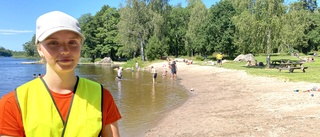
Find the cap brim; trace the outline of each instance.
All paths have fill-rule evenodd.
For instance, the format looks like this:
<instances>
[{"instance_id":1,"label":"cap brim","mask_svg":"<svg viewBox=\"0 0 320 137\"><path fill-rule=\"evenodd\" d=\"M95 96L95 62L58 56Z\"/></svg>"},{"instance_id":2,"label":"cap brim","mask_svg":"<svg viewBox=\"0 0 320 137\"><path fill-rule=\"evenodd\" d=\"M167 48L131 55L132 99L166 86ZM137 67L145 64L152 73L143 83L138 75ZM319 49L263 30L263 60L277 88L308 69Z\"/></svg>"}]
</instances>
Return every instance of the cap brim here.
<instances>
[{"instance_id":1,"label":"cap brim","mask_svg":"<svg viewBox=\"0 0 320 137\"><path fill-rule=\"evenodd\" d=\"M54 33L58 32L59 31L68 30L66 31L71 31L79 35L82 39L83 42L85 38L84 35L77 30L75 30L70 28L66 28L58 27L60 28L55 28L48 30L41 35L38 39L39 40L35 42L37 43L40 42L44 40L48 37Z\"/></svg>"}]
</instances>

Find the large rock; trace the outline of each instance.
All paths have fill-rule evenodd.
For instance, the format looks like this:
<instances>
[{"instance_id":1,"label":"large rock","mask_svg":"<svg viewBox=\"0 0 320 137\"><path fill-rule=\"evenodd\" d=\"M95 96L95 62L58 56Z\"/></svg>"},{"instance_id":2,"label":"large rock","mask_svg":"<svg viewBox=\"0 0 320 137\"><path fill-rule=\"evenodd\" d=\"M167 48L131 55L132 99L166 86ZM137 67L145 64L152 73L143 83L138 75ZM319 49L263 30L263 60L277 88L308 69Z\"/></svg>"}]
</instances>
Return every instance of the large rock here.
<instances>
[{"instance_id":1,"label":"large rock","mask_svg":"<svg viewBox=\"0 0 320 137\"><path fill-rule=\"evenodd\" d=\"M106 57L104 58L100 61L96 62L98 64L108 64L112 63L112 59L110 57Z\"/></svg>"},{"instance_id":2,"label":"large rock","mask_svg":"<svg viewBox=\"0 0 320 137\"><path fill-rule=\"evenodd\" d=\"M245 55L241 54L237 56L234 60L235 61L239 61L237 62L241 61L245 61L245 62L249 61L254 62L255 60L254 56L252 55L254 54L247 54Z\"/></svg>"}]
</instances>

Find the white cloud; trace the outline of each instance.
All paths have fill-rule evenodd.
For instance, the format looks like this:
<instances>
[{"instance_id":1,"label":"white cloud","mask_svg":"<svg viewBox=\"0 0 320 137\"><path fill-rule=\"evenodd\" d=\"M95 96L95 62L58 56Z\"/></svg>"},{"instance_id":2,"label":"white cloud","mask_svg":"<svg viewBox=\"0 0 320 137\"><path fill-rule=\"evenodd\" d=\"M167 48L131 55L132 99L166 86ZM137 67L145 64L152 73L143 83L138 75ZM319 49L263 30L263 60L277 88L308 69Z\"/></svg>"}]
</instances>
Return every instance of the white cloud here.
<instances>
[{"instance_id":1,"label":"white cloud","mask_svg":"<svg viewBox=\"0 0 320 137\"><path fill-rule=\"evenodd\" d=\"M0 35L15 35L17 33L4 33L0 32Z\"/></svg>"},{"instance_id":2,"label":"white cloud","mask_svg":"<svg viewBox=\"0 0 320 137\"><path fill-rule=\"evenodd\" d=\"M0 35L14 35L24 33L31 33L34 31L28 30L1 30L0 28Z\"/></svg>"}]
</instances>

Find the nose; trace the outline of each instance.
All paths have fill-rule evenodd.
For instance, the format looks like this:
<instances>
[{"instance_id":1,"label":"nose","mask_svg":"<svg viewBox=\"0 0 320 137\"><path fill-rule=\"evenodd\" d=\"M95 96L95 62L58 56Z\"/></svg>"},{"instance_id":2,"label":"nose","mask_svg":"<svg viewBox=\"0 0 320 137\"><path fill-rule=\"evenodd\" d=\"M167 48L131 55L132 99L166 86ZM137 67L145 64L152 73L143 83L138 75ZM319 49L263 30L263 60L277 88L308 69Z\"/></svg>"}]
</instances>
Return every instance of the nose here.
<instances>
[{"instance_id":1,"label":"nose","mask_svg":"<svg viewBox=\"0 0 320 137\"><path fill-rule=\"evenodd\" d=\"M61 46L60 53L63 54L69 54L70 51L67 45L68 44L64 44Z\"/></svg>"}]
</instances>

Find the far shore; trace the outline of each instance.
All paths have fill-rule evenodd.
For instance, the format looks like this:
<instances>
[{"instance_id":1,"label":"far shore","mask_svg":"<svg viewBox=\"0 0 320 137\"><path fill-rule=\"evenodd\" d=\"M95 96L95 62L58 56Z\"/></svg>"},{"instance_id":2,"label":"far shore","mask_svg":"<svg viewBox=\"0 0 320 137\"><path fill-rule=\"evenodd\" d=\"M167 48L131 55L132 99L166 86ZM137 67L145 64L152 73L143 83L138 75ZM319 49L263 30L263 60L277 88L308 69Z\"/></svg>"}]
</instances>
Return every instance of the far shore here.
<instances>
[{"instance_id":1,"label":"far shore","mask_svg":"<svg viewBox=\"0 0 320 137\"><path fill-rule=\"evenodd\" d=\"M23 64L44 64L40 61L33 61L31 62L20 62Z\"/></svg>"},{"instance_id":2,"label":"far shore","mask_svg":"<svg viewBox=\"0 0 320 137\"><path fill-rule=\"evenodd\" d=\"M95 64L99 65L97 64L102 65L121 65L127 63L125 62L118 62L104 63L83 63L79 62L78 64L82 65L85 64ZM32 61L28 62L21 62L21 64L45 64L43 62L39 61Z\"/></svg>"},{"instance_id":3,"label":"far shore","mask_svg":"<svg viewBox=\"0 0 320 137\"><path fill-rule=\"evenodd\" d=\"M214 66L202 66L194 64L188 65L182 62L177 62L178 72L178 79L179 83L187 88L191 96L183 105L165 114L164 118L156 122L156 125L144 133L145 137L205 137L228 136L259 136L272 137L276 136L299 137L303 136L314 137L320 136L320 131L318 129L320 125L320 92L314 91L314 88L320 87L320 83L296 82L289 82L286 80L269 77L253 76L249 75L244 71L226 69ZM149 65L158 67L158 73L161 73L163 64L168 62L162 62Z\"/></svg>"}]
</instances>

